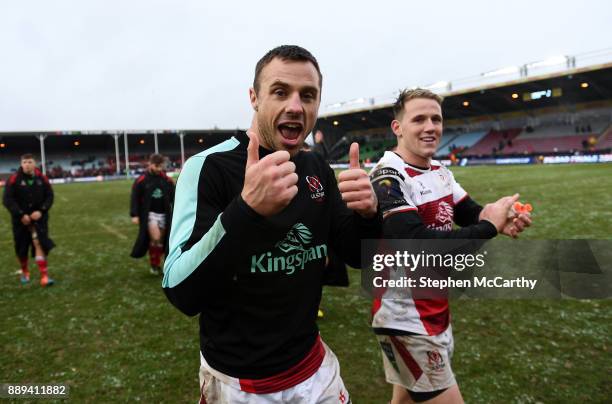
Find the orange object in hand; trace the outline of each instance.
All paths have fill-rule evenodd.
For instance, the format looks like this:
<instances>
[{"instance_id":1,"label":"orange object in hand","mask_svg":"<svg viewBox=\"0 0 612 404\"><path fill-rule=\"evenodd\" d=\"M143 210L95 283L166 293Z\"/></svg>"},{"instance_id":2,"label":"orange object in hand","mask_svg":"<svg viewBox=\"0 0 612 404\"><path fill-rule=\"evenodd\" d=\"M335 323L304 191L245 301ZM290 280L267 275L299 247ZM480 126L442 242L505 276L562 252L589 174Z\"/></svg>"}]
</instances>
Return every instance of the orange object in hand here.
<instances>
[{"instance_id":1,"label":"orange object in hand","mask_svg":"<svg viewBox=\"0 0 612 404\"><path fill-rule=\"evenodd\" d=\"M522 203L518 201L514 203L513 208L514 212L518 214L525 213L529 213L533 211L533 207L530 203L522 204Z\"/></svg>"}]
</instances>

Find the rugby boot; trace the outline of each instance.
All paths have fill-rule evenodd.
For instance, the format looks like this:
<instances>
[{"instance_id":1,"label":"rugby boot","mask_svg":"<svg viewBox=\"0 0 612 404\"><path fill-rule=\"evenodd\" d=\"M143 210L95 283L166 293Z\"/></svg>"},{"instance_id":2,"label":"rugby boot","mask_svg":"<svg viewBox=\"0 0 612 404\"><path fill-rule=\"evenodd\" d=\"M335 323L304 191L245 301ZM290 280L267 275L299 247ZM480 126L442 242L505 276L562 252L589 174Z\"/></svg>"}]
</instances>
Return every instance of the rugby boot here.
<instances>
[{"instance_id":1,"label":"rugby boot","mask_svg":"<svg viewBox=\"0 0 612 404\"><path fill-rule=\"evenodd\" d=\"M43 275L40 280L40 283L42 287L52 286L55 282L54 280L47 275Z\"/></svg>"}]
</instances>

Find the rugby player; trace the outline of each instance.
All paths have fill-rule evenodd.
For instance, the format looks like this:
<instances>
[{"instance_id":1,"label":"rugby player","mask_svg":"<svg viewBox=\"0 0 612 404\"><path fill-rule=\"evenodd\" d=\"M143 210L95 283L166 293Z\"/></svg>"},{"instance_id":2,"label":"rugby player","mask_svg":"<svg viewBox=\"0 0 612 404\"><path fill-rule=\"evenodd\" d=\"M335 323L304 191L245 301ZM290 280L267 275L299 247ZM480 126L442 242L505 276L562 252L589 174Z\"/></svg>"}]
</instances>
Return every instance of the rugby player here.
<instances>
[{"instance_id":1,"label":"rugby player","mask_svg":"<svg viewBox=\"0 0 612 404\"><path fill-rule=\"evenodd\" d=\"M373 189L366 172L359 167L359 144L350 145L350 168L340 174L337 182L332 169L317 153L301 151L305 136L312 131L320 104L322 77L317 61L311 53L299 46L280 46L268 52L256 65L253 86L248 92L254 113L249 132L232 138L189 159L178 179L169 253L164 269L163 288L170 301L186 315L200 315L200 374L201 402L218 403L349 403L350 399L340 376L338 360L320 338L316 322L326 258L330 248L352 266L360 267L360 239L380 237L382 221Z\"/></svg>"},{"instance_id":2,"label":"rugby player","mask_svg":"<svg viewBox=\"0 0 612 404\"><path fill-rule=\"evenodd\" d=\"M370 176L384 216L383 232L385 238L408 239L487 239L495 237L499 233L515 237L532 223L528 212L518 215L512 211L512 204L518 200L518 194L505 197L483 207L476 203L456 181L450 171L432 158L438 147L443 132L442 98L428 90L414 89L401 92L393 107L394 119L390 125L398 140L395 151L387 151L371 171ZM452 371L450 361L453 349L453 338L447 299L386 299L374 299L372 326L381 346L386 378L394 386L392 404L417 402L438 403L461 403L463 400ZM453 222L461 227L453 231Z\"/></svg>"}]
</instances>

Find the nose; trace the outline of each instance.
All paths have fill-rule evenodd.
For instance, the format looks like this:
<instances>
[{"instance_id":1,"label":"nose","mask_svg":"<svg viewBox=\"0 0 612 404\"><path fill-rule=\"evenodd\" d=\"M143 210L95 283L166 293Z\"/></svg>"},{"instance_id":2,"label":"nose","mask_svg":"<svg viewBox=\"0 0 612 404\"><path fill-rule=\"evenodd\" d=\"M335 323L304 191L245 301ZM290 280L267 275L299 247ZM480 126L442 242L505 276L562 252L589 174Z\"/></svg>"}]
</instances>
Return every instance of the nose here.
<instances>
[{"instance_id":1,"label":"nose","mask_svg":"<svg viewBox=\"0 0 612 404\"><path fill-rule=\"evenodd\" d=\"M285 112L291 114L299 114L303 112L303 108L301 98L299 93L294 91L288 99L285 108Z\"/></svg>"},{"instance_id":2,"label":"nose","mask_svg":"<svg viewBox=\"0 0 612 404\"><path fill-rule=\"evenodd\" d=\"M433 119L427 119L425 124L425 128L424 131L429 133L433 133L435 130L435 126L432 120Z\"/></svg>"}]
</instances>

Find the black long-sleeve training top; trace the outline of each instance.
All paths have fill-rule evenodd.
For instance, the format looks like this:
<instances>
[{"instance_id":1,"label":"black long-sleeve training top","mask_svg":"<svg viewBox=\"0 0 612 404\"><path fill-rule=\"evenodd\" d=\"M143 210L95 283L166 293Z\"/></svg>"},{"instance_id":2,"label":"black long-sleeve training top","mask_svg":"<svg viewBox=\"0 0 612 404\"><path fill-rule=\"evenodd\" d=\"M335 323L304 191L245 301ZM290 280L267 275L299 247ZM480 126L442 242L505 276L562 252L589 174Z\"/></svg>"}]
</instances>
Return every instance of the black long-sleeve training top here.
<instances>
[{"instance_id":1,"label":"black long-sleeve training top","mask_svg":"<svg viewBox=\"0 0 612 404\"><path fill-rule=\"evenodd\" d=\"M18 171L9 178L5 186L5 190L3 198L3 203L10 212L14 221L19 221L24 214L30 214L37 210L44 214L53 206L54 194L48 179L39 169L35 169L34 175L26 175L20 167Z\"/></svg>"},{"instance_id":2,"label":"black long-sleeve training top","mask_svg":"<svg viewBox=\"0 0 612 404\"><path fill-rule=\"evenodd\" d=\"M189 315L200 315L200 349L208 364L218 371L237 378L261 379L285 371L300 362L314 345L318 334L316 315L321 296L321 282L328 249L332 248L350 265L360 268L360 239L377 238L381 235L381 214L368 221L347 208L341 198L333 171L320 156L311 152L301 152L291 159L295 163L298 176L298 194L282 212L269 218L261 217L241 199L247 155L248 136L242 134L194 156L187 161L178 179L170 240L170 251L165 264L163 287L168 298L179 310ZM260 147L260 159L272 152Z\"/></svg>"}]
</instances>

